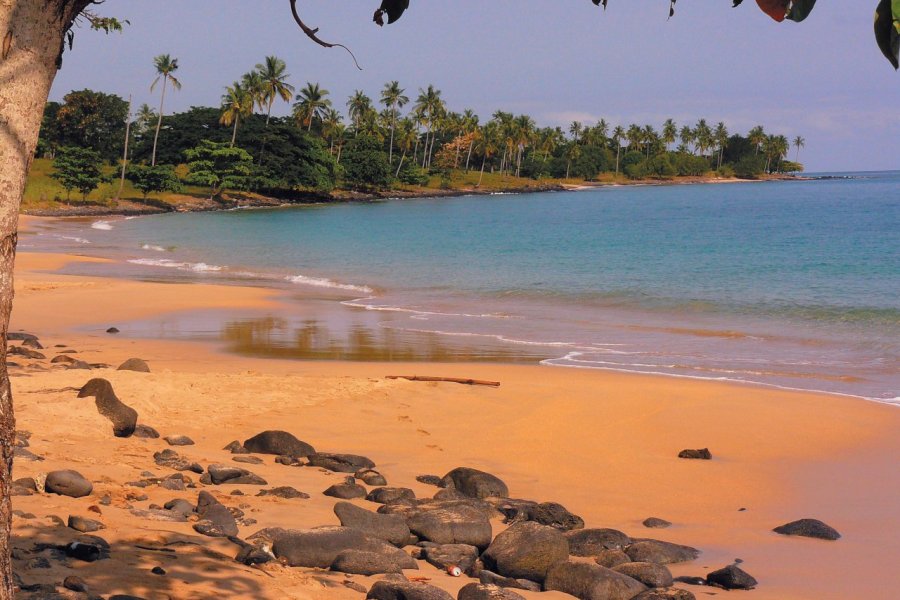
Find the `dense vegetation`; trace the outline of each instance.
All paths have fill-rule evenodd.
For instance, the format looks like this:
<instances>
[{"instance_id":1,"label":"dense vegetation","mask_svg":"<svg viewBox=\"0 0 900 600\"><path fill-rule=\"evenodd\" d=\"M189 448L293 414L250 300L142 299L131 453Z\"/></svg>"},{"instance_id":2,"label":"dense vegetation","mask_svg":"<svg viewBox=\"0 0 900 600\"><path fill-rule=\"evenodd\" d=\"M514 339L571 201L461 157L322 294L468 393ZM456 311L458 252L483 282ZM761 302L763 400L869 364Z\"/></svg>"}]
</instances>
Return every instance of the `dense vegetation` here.
<instances>
[{"instance_id":1,"label":"dense vegetation","mask_svg":"<svg viewBox=\"0 0 900 600\"><path fill-rule=\"evenodd\" d=\"M730 133L724 123L711 124L704 119L680 125L669 119L658 128L648 124L613 125L603 120L593 124L572 123L568 128L538 126L532 117L497 111L484 123L471 109L456 113L447 107L440 90L430 85L411 98L396 80L385 85L374 100L359 89L346 101L346 116L334 106L328 90L315 83L307 83L297 92L288 82L285 62L270 56L240 80L226 87L219 107L197 107L170 115L163 114L166 89L180 89L177 60L165 54L154 59L160 93L159 111L144 104L132 115L127 102L117 96L89 90L74 91L46 107L37 155L52 159L59 174L76 148L93 151L78 160L106 161L108 172L121 165L128 145L126 176L145 199L152 193L181 191L184 183L202 187L211 198L240 189L288 199L331 192L336 187L368 190L407 186L458 186L461 173L475 173L469 185L480 186L486 173L505 177L509 188L524 180L653 180L709 176L754 178L763 174L798 171L803 167L786 159L792 144L798 153L805 140L767 134L760 125L743 135ZM67 192L76 189L85 196L104 180L97 175L91 188L86 181L66 185ZM275 102L293 102L290 117L272 117Z\"/></svg>"}]
</instances>

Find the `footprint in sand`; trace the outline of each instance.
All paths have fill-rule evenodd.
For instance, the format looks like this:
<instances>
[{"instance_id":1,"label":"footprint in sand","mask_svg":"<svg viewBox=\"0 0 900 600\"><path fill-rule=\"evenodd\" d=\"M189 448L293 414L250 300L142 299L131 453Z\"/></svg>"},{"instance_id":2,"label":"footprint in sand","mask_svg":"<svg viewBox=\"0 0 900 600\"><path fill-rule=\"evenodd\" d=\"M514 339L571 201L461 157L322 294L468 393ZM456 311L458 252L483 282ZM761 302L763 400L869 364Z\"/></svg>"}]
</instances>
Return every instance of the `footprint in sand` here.
<instances>
[{"instance_id":1,"label":"footprint in sand","mask_svg":"<svg viewBox=\"0 0 900 600\"><path fill-rule=\"evenodd\" d=\"M443 448L440 447L440 446L433 444L429 445L426 445L426 448L436 450L436 451L443 452Z\"/></svg>"},{"instance_id":2,"label":"footprint in sand","mask_svg":"<svg viewBox=\"0 0 900 600\"><path fill-rule=\"evenodd\" d=\"M410 422L411 424L412 420L411 417L404 415L400 415L399 417L398 415L398 420L402 422Z\"/></svg>"},{"instance_id":3,"label":"footprint in sand","mask_svg":"<svg viewBox=\"0 0 900 600\"><path fill-rule=\"evenodd\" d=\"M417 432L421 434L426 436L430 436L432 434L426 430L419 428L421 429L417 429Z\"/></svg>"}]
</instances>

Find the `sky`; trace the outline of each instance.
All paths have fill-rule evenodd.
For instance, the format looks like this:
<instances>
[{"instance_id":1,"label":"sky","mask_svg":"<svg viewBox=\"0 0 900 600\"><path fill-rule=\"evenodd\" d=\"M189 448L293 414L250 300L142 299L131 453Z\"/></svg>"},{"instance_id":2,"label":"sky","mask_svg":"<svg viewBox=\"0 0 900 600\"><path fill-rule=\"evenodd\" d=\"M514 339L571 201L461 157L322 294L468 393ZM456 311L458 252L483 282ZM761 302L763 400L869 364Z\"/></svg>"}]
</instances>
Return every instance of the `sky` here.
<instances>
[{"instance_id":1,"label":"sky","mask_svg":"<svg viewBox=\"0 0 900 600\"><path fill-rule=\"evenodd\" d=\"M750 1L732 9L730 0L689 0L678 2L676 16L669 21L667 0L610 0L606 12L588 0L415 0L399 22L381 29L370 21L379 0L300 0L301 15L325 40L346 43L354 52L364 70L359 71L344 50L321 48L307 39L292 21L288 2L268 0L107 0L96 12L131 21L123 33L106 35L81 26L50 94L54 101L74 89L95 89L157 106L160 98L149 89L154 77L153 56L166 53L178 58L182 90L166 96L166 113L196 106L218 106L225 87L273 53L285 60L295 88L314 81L329 91L333 103L344 111L346 98L359 88L375 100L386 82L397 79L412 98L430 83L439 88L450 110L474 109L485 122L496 109L529 114L542 126L568 126L574 119L590 124L603 117L612 124L649 123L658 128L670 116L681 126L704 118L713 124L723 120L732 132L744 133L759 123L769 132L807 140L799 155L808 172L900 169L900 77L877 50L872 31L875 0L820 2L805 23L775 23ZM287 115L290 105L280 102L272 112Z\"/></svg>"}]
</instances>

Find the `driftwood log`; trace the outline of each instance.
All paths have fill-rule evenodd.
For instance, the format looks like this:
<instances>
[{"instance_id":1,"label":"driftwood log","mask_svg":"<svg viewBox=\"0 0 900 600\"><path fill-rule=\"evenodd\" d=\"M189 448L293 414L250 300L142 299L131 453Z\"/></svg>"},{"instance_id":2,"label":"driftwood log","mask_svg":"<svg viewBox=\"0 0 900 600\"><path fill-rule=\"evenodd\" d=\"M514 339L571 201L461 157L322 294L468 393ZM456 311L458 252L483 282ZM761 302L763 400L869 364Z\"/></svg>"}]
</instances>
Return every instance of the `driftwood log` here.
<instances>
[{"instance_id":1,"label":"driftwood log","mask_svg":"<svg viewBox=\"0 0 900 600\"><path fill-rule=\"evenodd\" d=\"M411 381L438 382L447 382L468 385L477 385L495 387L500 387L500 382L481 380L462 378L440 377L426 376L388 375L386 379L405 379Z\"/></svg>"}]
</instances>

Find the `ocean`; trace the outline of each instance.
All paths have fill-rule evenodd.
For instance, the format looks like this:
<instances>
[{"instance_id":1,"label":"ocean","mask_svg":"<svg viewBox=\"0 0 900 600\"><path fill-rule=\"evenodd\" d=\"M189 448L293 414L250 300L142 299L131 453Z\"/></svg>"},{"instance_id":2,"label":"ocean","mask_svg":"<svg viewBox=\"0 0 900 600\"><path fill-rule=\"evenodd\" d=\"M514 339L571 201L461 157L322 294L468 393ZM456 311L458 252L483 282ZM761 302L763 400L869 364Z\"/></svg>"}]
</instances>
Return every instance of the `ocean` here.
<instances>
[{"instance_id":1,"label":"ocean","mask_svg":"<svg viewBox=\"0 0 900 600\"><path fill-rule=\"evenodd\" d=\"M114 264L73 263L64 272L163 281L237 283L281 290L285 308L271 311L175 313L119 328L134 335L214 340L245 354L313 359L537 362L564 367L604 369L756 383L794 389L826 391L900 404L900 172L834 174L807 181L595 188L565 192L393 200L268 209L66 221L42 224L20 240L20 250L66 252L117 259Z\"/></svg>"}]
</instances>

